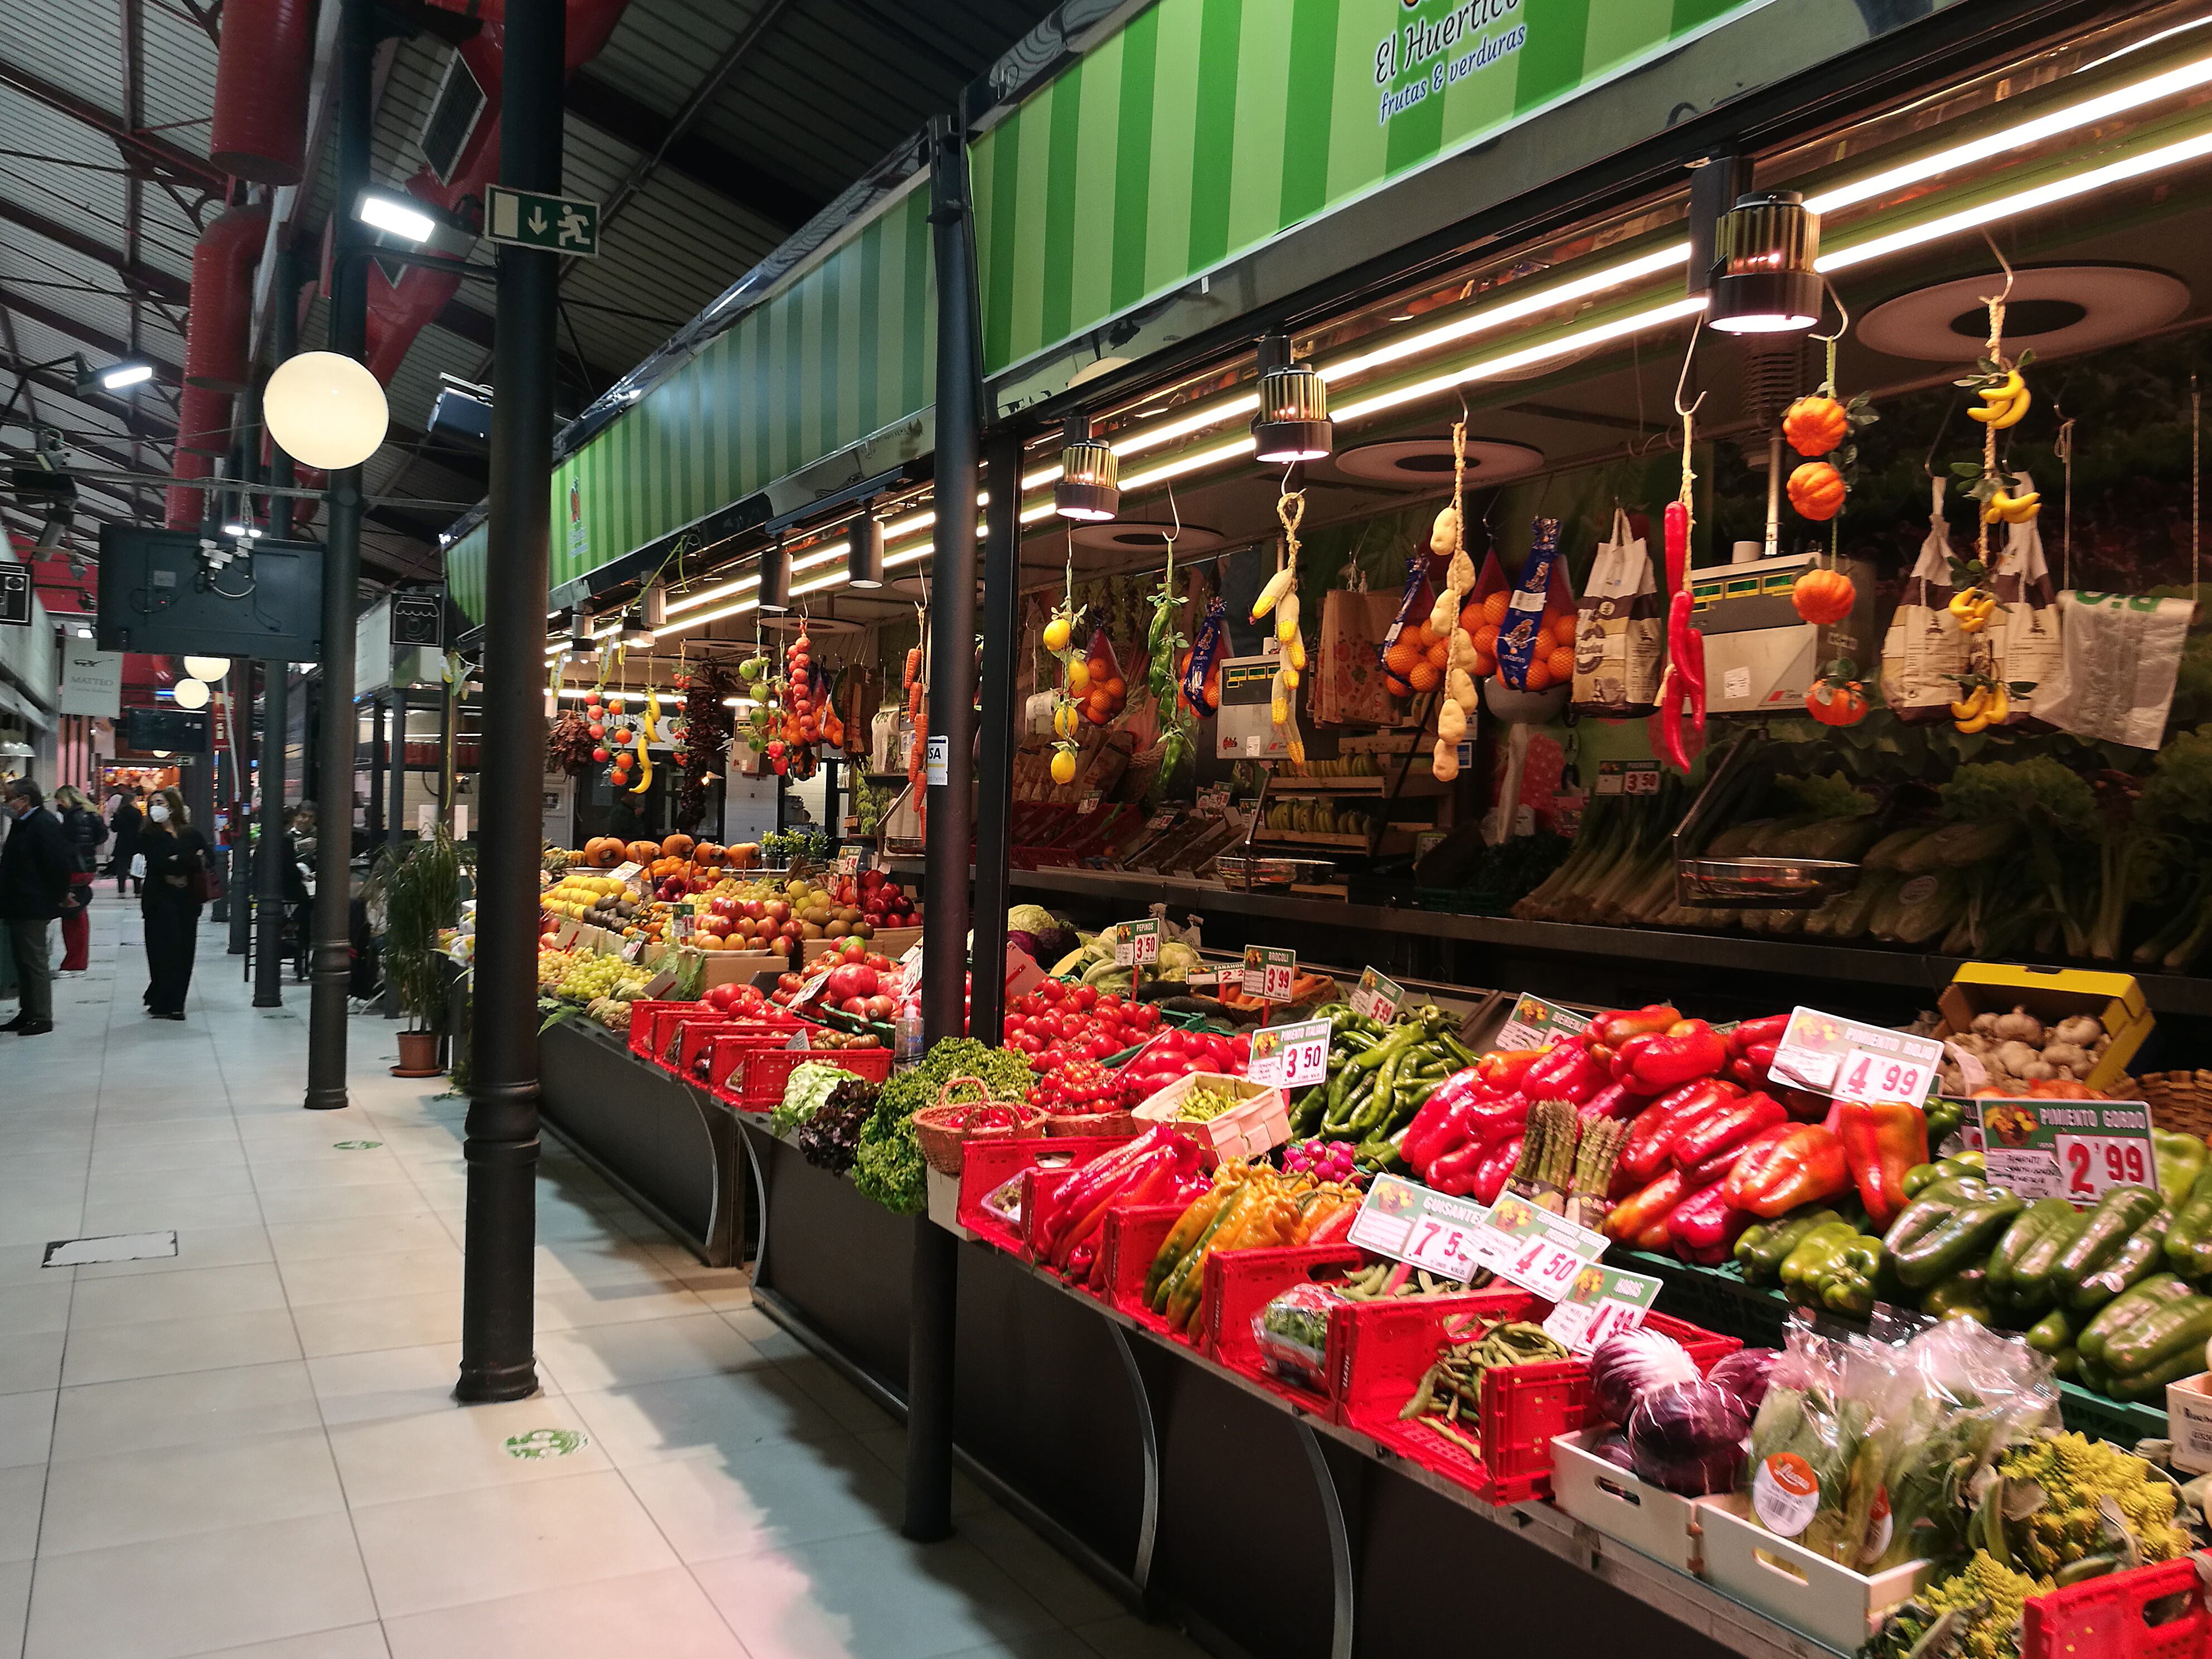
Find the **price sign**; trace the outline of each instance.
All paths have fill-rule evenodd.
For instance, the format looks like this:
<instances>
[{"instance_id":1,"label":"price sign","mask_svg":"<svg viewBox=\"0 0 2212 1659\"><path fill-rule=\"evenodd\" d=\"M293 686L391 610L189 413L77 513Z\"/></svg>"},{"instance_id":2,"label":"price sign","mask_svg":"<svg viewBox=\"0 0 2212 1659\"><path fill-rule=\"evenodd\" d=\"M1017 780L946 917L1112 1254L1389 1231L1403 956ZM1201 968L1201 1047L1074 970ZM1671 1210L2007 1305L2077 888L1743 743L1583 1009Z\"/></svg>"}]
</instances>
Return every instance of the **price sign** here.
<instances>
[{"instance_id":1,"label":"price sign","mask_svg":"<svg viewBox=\"0 0 2212 1659\"><path fill-rule=\"evenodd\" d=\"M1537 1208L1516 1194L1504 1197L1491 1209L1482 1265L1514 1285L1554 1302L1565 1299L1582 1270L1601 1258L1608 1243L1603 1236Z\"/></svg>"},{"instance_id":2,"label":"price sign","mask_svg":"<svg viewBox=\"0 0 2212 1659\"><path fill-rule=\"evenodd\" d=\"M1186 988L1192 992L1204 991L1209 994L1217 993L1225 975L1241 981L1241 969L1209 967L1192 970L1187 975Z\"/></svg>"},{"instance_id":3,"label":"price sign","mask_svg":"<svg viewBox=\"0 0 2212 1659\"><path fill-rule=\"evenodd\" d=\"M1226 811L1229 803L1229 798L1226 791L1214 790L1201 793L1195 799L1194 810L1200 813L1219 815Z\"/></svg>"},{"instance_id":4,"label":"price sign","mask_svg":"<svg viewBox=\"0 0 2212 1659\"><path fill-rule=\"evenodd\" d=\"M1384 1023L1390 1022L1404 1000L1401 988L1370 965L1363 971L1360 981L1349 1000L1352 1008L1365 1018Z\"/></svg>"},{"instance_id":5,"label":"price sign","mask_svg":"<svg viewBox=\"0 0 2212 1659\"><path fill-rule=\"evenodd\" d=\"M1099 792L1092 791L1086 793L1079 803L1077 810L1079 815L1087 815L1096 812L1099 808L1103 797Z\"/></svg>"},{"instance_id":6,"label":"price sign","mask_svg":"<svg viewBox=\"0 0 2212 1659\"><path fill-rule=\"evenodd\" d=\"M1600 796L1655 796L1659 793L1661 781L1660 765L1656 760L1600 760L1595 793Z\"/></svg>"},{"instance_id":7,"label":"price sign","mask_svg":"<svg viewBox=\"0 0 2212 1659\"><path fill-rule=\"evenodd\" d=\"M1167 808L1155 812L1147 819L1146 827L1148 832L1158 833L1171 828L1176 821L1178 814L1173 808Z\"/></svg>"},{"instance_id":8,"label":"price sign","mask_svg":"<svg viewBox=\"0 0 2212 1659\"><path fill-rule=\"evenodd\" d=\"M1156 963L1159 957L1161 924L1158 919L1115 924L1114 936L1114 960L1117 966L1139 966Z\"/></svg>"},{"instance_id":9,"label":"price sign","mask_svg":"<svg viewBox=\"0 0 2212 1659\"><path fill-rule=\"evenodd\" d=\"M1612 1334L1639 1326L1653 1306L1661 1285L1659 1279L1591 1264L1582 1270L1542 1325L1544 1329L1579 1357L1589 1354Z\"/></svg>"},{"instance_id":10,"label":"price sign","mask_svg":"<svg viewBox=\"0 0 2212 1659\"><path fill-rule=\"evenodd\" d=\"M1244 953L1243 991L1246 996L1277 1002L1289 1002L1297 971L1297 955L1293 950L1247 945Z\"/></svg>"},{"instance_id":11,"label":"price sign","mask_svg":"<svg viewBox=\"0 0 2212 1659\"><path fill-rule=\"evenodd\" d=\"M632 882L641 872L643 866L635 861L626 861L607 872L611 879L626 884Z\"/></svg>"},{"instance_id":12,"label":"price sign","mask_svg":"<svg viewBox=\"0 0 2212 1659\"><path fill-rule=\"evenodd\" d=\"M1346 1235L1347 1242L1462 1284L1478 1267L1487 1211L1474 1200L1448 1196L1386 1174L1376 1176Z\"/></svg>"},{"instance_id":13,"label":"price sign","mask_svg":"<svg viewBox=\"0 0 2212 1659\"><path fill-rule=\"evenodd\" d=\"M641 935L627 939L620 952L623 961L635 964L642 955L647 941Z\"/></svg>"},{"instance_id":14,"label":"price sign","mask_svg":"<svg viewBox=\"0 0 2212 1659\"><path fill-rule=\"evenodd\" d=\"M1838 1098L1867 1101L1901 1100L1917 1106L1923 1103L1943 1052L1941 1041L1868 1025L1801 1006L1795 1009L1771 1067L1775 1081Z\"/></svg>"},{"instance_id":15,"label":"price sign","mask_svg":"<svg viewBox=\"0 0 2212 1659\"><path fill-rule=\"evenodd\" d=\"M1331 1021L1322 1018L1279 1027L1263 1028L1253 1033L1247 1076L1253 1082L1289 1090L1305 1087L1323 1079L1327 1074L1327 1060L1331 1034Z\"/></svg>"},{"instance_id":16,"label":"price sign","mask_svg":"<svg viewBox=\"0 0 2212 1659\"><path fill-rule=\"evenodd\" d=\"M1516 1000L1511 1014L1490 1046L1500 1049L1540 1049L1587 1030L1591 1018L1538 997L1524 994Z\"/></svg>"},{"instance_id":17,"label":"price sign","mask_svg":"<svg viewBox=\"0 0 2212 1659\"><path fill-rule=\"evenodd\" d=\"M810 1032L806 1028L802 1027L796 1030L784 1046L787 1050L807 1050L811 1048Z\"/></svg>"},{"instance_id":18,"label":"price sign","mask_svg":"<svg viewBox=\"0 0 2212 1659\"><path fill-rule=\"evenodd\" d=\"M900 959L900 995L902 999L912 994L919 985L921 975L923 947L919 942L908 948Z\"/></svg>"},{"instance_id":19,"label":"price sign","mask_svg":"<svg viewBox=\"0 0 2212 1659\"><path fill-rule=\"evenodd\" d=\"M872 849L851 848L842 853L837 862L838 873L848 878L872 866Z\"/></svg>"},{"instance_id":20,"label":"price sign","mask_svg":"<svg viewBox=\"0 0 2212 1659\"><path fill-rule=\"evenodd\" d=\"M1989 1180L2007 1187L2026 1200L2057 1196L2086 1208L2112 1187L2129 1184L2157 1187L2148 1109L2142 1103L2038 1099L1976 1101Z\"/></svg>"},{"instance_id":21,"label":"price sign","mask_svg":"<svg viewBox=\"0 0 2212 1659\"><path fill-rule=\"evenodd\" d=\"M833 971L834 967L824 967L808 978L793 999L792 1006L795 1007L811 1002L820 993Z\"/></svg>"},{"instance_id":22,"label":"price sign","mask_svg":"<svg viewBox=\"0 0 2212 1659\"><path fill-rule=\"evenodd\" d=\"M679 943L689 942L695 930L696 918L692 904L687 901L678 902L672 914L672 932L673 939Z\"/></svg>"}]
</instances>

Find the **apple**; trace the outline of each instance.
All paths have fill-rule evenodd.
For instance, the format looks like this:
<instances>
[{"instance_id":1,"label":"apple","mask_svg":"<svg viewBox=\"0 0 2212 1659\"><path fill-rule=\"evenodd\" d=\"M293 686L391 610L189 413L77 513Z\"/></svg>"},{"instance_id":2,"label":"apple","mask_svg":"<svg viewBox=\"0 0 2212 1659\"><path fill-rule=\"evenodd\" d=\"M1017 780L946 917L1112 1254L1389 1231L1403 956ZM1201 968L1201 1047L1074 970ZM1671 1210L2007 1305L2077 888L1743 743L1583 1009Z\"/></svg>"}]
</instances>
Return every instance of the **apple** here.
<instances>
[{"instance_id":1,"label":"apple","mask_svg":"<svg viewBox=\"0 0 2212 1659\"><path fill-rule=\"evenodd\" d=\"M767 919L779 925L788 923L793 915L792 904L780 898L765 902L764 911Z\"/></svg>"}]
</instances>

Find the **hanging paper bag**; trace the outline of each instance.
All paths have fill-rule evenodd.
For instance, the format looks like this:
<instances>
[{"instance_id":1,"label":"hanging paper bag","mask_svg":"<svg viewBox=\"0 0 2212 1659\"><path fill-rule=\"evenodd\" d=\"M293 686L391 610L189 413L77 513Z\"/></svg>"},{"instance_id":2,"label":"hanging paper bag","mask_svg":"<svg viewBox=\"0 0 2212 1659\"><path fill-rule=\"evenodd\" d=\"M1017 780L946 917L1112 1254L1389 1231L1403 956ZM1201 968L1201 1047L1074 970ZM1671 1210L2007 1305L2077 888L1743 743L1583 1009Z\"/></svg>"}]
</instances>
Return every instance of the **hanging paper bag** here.
<instances>
[{"instance_id":1,"label":"hanging paper bag","mask_svg":"<svg viewBox=\"0 0 2212 1659\"><path fill-rule=\"evenodd\" d=\"M2162 744L2194 605L2190 600L2069 591L2059 596L2062 667L2039 687L2036 717L2089 741L2107 741L2148 750Z\"/></svg>"},{"instance_id":2,"label":"hanging paper bag","mask_svg":"<svg viewBox=\"0 0 2212 1659\"><path fill-rule=\"evenodd\" d=\"M2002 678L2012 687L2027 685L2027 691L2011 690L2006 726L2044 720L2037 699L2063 666L2063 649L2057 595L2047 567L2037 519L2023 524L2007 524L2005 545L1992 570L1991 585L1999 609L1989 631L1998 651ZM2014 496L2033 493L2033 478L2023 473L2014 475Z\"/></svg>"},{"instance_id":3,"label":"hanging paper bag","mask_svg":"<svg viewBox=\"0 0 2212 1659\"><path fill-rule=\"evenodd\" d=\"M1364 723L1390 725L1399 714L1386 684L1381 644L1400 608L1400 595L1390 592L1339 591L1325 595L1313 688L1311 714L1316 724Z\"/></svg>"},{"instance_id":4,"label":"hanging paper bag","mask_svg":"<svg viewBox=\"0 0 2212 1659\"><path fill-rule=\"evenodd\" d=\"M1534 522L1531 550L1507 599L1506 615L1498 635L1496 652L1500 681L1511 690L1539 691L1572 679L1575 611L1559 550L1559 520L1539 517Z\"/></svg>"},{"instance_id":5,"label":"hanging paper bag","mask_svg":"<svg viewBox=\"0 0 2212 1659\"><path fill-rule=\"evenodd\" d=\"M1946 480L1937 477L1932 483L1930 529L1905 582L1885 639L1881 669L1881 689L1887 706L1902 721L1924 723L1950 719L1949 705L1960 696L1959 676L1967 672L1969 641L1948 608L1954 593L1949 535L1942 508Z\"/></svg>"},{"instance_id":6,"label":"hanging paper bag","mask_svg":"<svg viewBox=\"0 0 2212 1659\"><path fill-rule=\"evenodd\" d=\"M1617 507L1610 538L1598 548L1578 608L1572 701L1579 714L1606 718L1642 718L1653 713L1662 662L1663 609L1644 537L1635 534L1626 513Z\"/></svg>"}]
</instances>

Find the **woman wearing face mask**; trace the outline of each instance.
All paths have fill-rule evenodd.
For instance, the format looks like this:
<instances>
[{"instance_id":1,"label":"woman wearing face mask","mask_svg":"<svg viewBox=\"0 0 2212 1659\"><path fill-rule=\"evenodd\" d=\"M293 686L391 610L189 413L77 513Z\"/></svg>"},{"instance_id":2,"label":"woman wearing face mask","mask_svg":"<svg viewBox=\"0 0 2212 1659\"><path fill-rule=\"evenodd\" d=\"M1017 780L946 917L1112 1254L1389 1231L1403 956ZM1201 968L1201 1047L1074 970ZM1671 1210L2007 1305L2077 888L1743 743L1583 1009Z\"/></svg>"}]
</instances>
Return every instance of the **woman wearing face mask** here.
<instances>
[{"instance_id":1,"label":"woman wearing face mask","mask_svg":"<svg viewBox=\"0 0 2212 1659\"><path fill-rule=\"evenodd\" d=\"M144 999L151 1017L181 1021L193 963L197 930L202 902L199 881L207 866L208 842L191 824L179 790L162 789L149 805L138 847L146 864L141 898L149 982Z\"/></svg>"}]
</instances>

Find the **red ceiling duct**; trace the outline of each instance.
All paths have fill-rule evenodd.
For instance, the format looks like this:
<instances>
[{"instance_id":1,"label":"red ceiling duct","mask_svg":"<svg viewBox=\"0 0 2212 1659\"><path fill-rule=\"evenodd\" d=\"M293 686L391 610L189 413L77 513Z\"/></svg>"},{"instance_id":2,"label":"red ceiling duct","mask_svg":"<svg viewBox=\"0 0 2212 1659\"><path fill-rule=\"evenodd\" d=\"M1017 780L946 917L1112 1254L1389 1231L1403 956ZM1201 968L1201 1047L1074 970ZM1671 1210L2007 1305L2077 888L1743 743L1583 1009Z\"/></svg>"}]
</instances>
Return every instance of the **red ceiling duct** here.
<instances>
[{"instance_id":1,"label":"red ceiling duct","mask_svg":"<svg viewBox=\"0 0 2212 1659\"><path fill-rule=\"evenodd\" d=\"M306 119L310 86L314 6L312 0L227 0L223 9L210 146L210 161L232 176L272 185L297 185L303 176Z\"/></svg>"},{"instance_id":2,"label":"red ceiling duct","mask_svg":"<svg viewBox=\"0 0 2212 1659\"><path fill-rule=\"evenodd\" d=\"M246 390L250 378L250 336L254 269L266 240L270 217L266 207L236 207L227 209L203 233L193 255L185 379L186 385L234 393Z\"/></svg>"},{"instance_id":3,"label":"red ceiling duct","mask_svg":"<svg viewBox=\"0 0 2212 1659\"><path fill-rule=\"evenodd\" d=\"M404 185L405 192L440 210L450 220L474 227L481 223L483 191L498 178L504 0L432 0L441 8L476 18L483 27L456 49L483 97L483 106L448 176L443 178L426 165ZM416 266L399 268L396 279L374 261L369 272L367 364L380 382L389 383L418 332L434 319L459 288L460 276ZM629 0L567 0L564 66L572 74L604 48Z\"/></svg>"},{"instance_id":4,"label":"red ceiling duct","mask_svg":"<svg viewBox=\"0 0 2212 1659\"><path fill-rule=\"evenodd\" d=\"M205 478L213 473L215 457L228 453L230 439L231 395L187 382L180 394L178 437L174 450L173 477L181 479ZM202 523L205 498L203 490L172 486L167 492L166 525L171 529L194 529ZM196 331L199 319L196 309L191 321Z\"/></svg>"}]
</instances>

